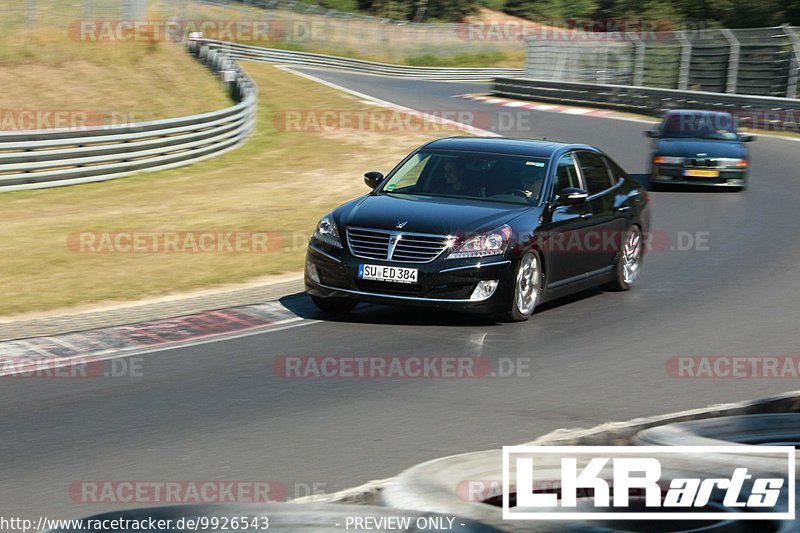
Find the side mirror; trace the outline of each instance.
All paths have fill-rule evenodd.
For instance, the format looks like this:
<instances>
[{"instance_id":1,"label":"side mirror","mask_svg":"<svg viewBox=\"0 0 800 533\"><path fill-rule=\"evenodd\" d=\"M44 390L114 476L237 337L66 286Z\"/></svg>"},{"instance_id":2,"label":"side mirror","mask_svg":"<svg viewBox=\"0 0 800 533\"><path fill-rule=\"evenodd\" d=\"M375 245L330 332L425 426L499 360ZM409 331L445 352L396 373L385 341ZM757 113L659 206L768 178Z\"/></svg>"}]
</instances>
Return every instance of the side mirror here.
<instances>
[{"instance_id":1,"label":"side mirror","mask_svg":"<svg viewBox=\"0 0 800 533\"><path fill-rule=\"evenodd\" d=\"M383 180L384 176L381 172L375 171L371 171L364 174L364 182L369 188L374 190Z\"/></svg>"},{"instance_id":2,"label":"side mirror","mask_svg":"<svg viewBox=\"0 0 800 533\"><path fill-rule=\"evenodd\" d=\"M738 139L742 142L752 142L755 140L755 136L748 134L740 134Z\"/></svg>"},{"instance_id":3,"label":"side mirror","mask_svg":"<svg viewBox=\"0 0 800 533\"><path fill-rule=\"evenodd\" d=\"M578 204L587 200L588 196L588 192L582 189L576 188L566 188L557 192L555 199L556 206L566 206Z\"/></svg>"},{"instance_id":4,"label":"side mirror","mask_svg":"<svg viewBox=\"0 0 800 533\"><path fill-rule=\"evenodd\" d=\"M646 137L653 138L659 138L660 134L658 130L657 129L653 129L651 130L645 131L644 134Z\"/></svg>"}]
</instances>

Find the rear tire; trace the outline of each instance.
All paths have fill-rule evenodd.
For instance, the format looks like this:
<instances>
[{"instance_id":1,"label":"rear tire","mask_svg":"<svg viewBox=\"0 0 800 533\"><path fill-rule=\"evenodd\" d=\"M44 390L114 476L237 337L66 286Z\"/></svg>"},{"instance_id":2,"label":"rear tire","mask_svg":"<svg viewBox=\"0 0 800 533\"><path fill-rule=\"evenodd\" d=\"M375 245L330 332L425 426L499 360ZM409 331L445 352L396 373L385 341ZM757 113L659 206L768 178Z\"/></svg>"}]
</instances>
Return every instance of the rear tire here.
<instances>
[{"instance_id":1,"label":"rear tire","mask_svg":"<svg viewBox=\"0 0 800 533\"><path fill-rule=\"evenodd\" d=\"M626 291L630 289L638 278L641 268L644 251L644 240L642 232L638 226L634 225L625 233L621 249L614 267L614 279L601 287L606 290L617 291Z\"/></svg>"},{"instance_id":2,"label":"rear tire","mask_svg":"<svg viewBox=\"0 0 800 533\"><path fill-rule=\"evenodd\" d=\"M517 267L513 292L509 304L509 310L505 312L501 318L507 321L519 322L527 320L533 313L541 298L543 283L543 272L539 255L535 252L529 252L522 256Z\"/></svg>"},{"instance_id":3,"label":"rear tire","mask_svg":"<svg viewBox=\"0 0 800 533\"><path fill-rule=\"evenodd\" d=\"M358 305L358 301L349 299L339 298L323 298L311 295L312 301L317 308L323 311L335 314L345 314L353 310Z\"/></svg>"}]
</instances>

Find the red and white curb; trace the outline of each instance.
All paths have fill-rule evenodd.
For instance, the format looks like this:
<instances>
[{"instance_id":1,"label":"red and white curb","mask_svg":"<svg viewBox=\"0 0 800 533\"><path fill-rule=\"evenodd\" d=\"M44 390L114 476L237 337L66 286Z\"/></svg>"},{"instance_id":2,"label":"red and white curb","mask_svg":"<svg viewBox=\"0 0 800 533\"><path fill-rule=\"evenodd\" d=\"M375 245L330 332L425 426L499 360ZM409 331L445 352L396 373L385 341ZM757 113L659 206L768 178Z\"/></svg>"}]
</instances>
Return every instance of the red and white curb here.
<instances>
[{"instance_id":1,"label":"red and white curb","mask_svg":"<svg viewBox=\"0 0 800 533\"><path fill-rule=\"evenodd\" d=\"M208 311L172 318L63 334L0 342L0 376L47 377L105 377L107 368L101 362L112 359L204 344L216 341L286 330L290 328L318 323L318 320L306 319L297 315L278 302L262 303ZM74 373L53 371L68 366L81 366L82 371Z\"/></svg>"},{"instance_id":2,"label":"red and white curb","mask_svg":"<svg viewBox=\"0 0 800 533\"><path fill-rule=\"evenodd\" d=\"M523 109L586 116L606 116L614 114L614 111L576 107L545 104L508 99L489 96L465 94L458 97L467 99L500 106Z\"/></svg>"}]
</instances>

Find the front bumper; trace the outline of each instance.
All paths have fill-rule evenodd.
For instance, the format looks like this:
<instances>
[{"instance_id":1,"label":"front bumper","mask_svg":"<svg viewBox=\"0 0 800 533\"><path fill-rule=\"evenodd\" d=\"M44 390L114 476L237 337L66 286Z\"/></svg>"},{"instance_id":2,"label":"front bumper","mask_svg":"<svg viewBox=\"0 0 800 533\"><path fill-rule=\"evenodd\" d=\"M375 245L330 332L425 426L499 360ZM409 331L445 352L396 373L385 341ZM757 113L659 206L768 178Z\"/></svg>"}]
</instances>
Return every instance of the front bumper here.
<instances>
[{"instance_id":1,"label":"front bumper","mask_svg":"<svg viewBox=\"0 0 800 533\"><path fill-rule=\"evenodd\" d=\"M313 240L309 245L306 259L305 278L306 291L312 295L324 298L336 297L383 304L422 306L486 312L498 311L505 308L513 291L515 262L503 256L486 257L477 259L449 260L440 257L429 263L395 263L387 261L359 259L353 256L347 251ZM399 266L418 269L418 283L410 284L361 280L357 276L359 264L371 264ZM498 286L488 298L473 301L470 297L478 283L483 280L499 280ZM312 279L309 275L309 266L314 264L319 281Z\"/></svg>"},{"instance_id":2,"label":"front bumper","mask_svg":"<svg viewBox=\"0 0 800 533\"><path fill-rule=\"evenodd\" d=\"M742 168L716 167L691 168L678 165L665 165L653 165L651 172L651 182L662 184L668 184L698 186L721 187L746 187L748 168ZM720 175L713 177L688 177L683 174L687 170L704 170L717 171Z\"/></svg>"}]
</instances>

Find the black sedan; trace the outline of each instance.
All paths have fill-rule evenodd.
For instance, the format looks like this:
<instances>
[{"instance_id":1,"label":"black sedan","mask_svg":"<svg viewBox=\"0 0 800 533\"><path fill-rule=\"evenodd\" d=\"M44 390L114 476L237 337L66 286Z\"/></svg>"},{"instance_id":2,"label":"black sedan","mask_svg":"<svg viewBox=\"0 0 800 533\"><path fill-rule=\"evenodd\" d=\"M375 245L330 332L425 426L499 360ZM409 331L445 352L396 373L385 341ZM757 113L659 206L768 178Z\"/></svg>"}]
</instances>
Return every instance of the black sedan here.
<instances>
[{"instance_id":1,"label":"black sedan","mask_svg":"<svg viewBox=\"0 0 800 533\"><path fill-rule=\"evenodd\" d=\"M669 184L696 185L742 189L746 188L750 159L744 143L754 140L752 136L738 133L734 119L730 113L692 110L674 110L667 113L660 124L645 134L654 139L651 161L651 183L655 186Z\"/></svg>"},{"instance_id":2,"label":"black sedan","mask_svg":"<svg viewBox=\"0 0 800 533\"><path fill-rule=\"evenodd\" d=\"M485 312L510 320L526 320L540 303L597 285L624 291L633 285L640 272L650 220L648 193L603 152L591 146L528 140L453 137L436 140L417 149L398 164L386 177L378 172L367 172L365 181L372 191L335 209L321 219L309 243L305 273L306 289L319 309L346 313L360 301L416 305Z\"/></svg>"}]
</instances>

